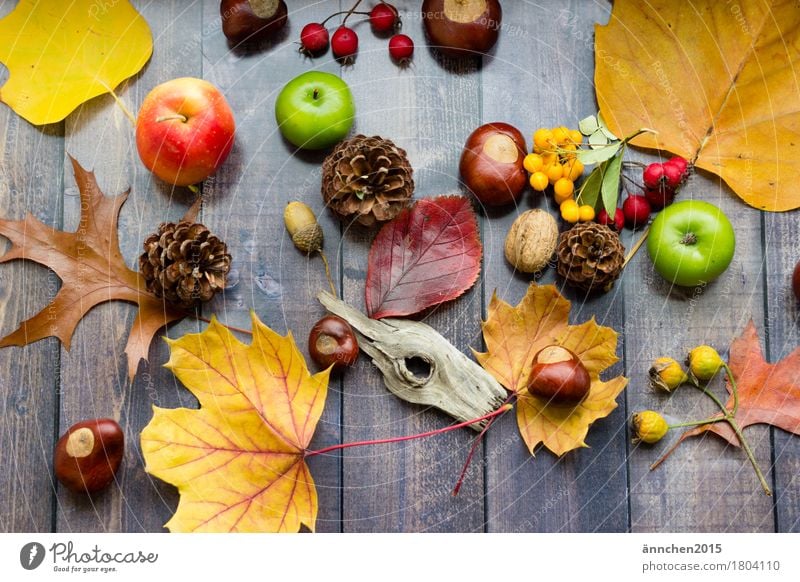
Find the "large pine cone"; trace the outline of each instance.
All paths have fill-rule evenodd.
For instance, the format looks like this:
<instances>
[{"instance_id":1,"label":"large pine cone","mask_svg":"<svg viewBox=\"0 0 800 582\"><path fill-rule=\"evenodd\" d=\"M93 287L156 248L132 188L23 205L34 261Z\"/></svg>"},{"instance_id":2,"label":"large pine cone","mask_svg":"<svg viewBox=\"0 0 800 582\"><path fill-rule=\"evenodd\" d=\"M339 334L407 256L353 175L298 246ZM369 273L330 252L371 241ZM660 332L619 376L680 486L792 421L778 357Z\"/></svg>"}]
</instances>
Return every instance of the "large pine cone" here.
<instances>
[{"instance_id":1,"label":"large pine cone","mask_svg":"<svg viewBox=\"0 0 800 582\"><path fill-rule=\"evenodd\" d=\"M558 273L570 284L586 291L608 291L620 274L624 262L625 250L620 241L618 234L605 225L590 222L578 224L560 235L557 251L558 261Z\"/></svg>"},{"instance_id":2,"label":"large pine cone","mask_svg":"<svg viewBox=\"0 0 800 582\"><path fill-rule=\"evenodd\" d=\"M392 219L407 205L413 193L414 185L412 177L413 172L404 150L396 146L392 141L376 136L357 135L352 138L340 143L324 161L322 172L322 195L325 203L345 219L354 220L363 225L369 226Z\"/></svg>"},{"instance_id":3,"label":"large pine cone","mask_svg":"<svg viewBox=\"0 0 800 582\"><path fill-rule=\"evenodd\" d=\"M139 259L139 268L145 279L148 290L172 304L183 309L193 309L198 303L209 301L215 293L224 289L231 262L231 256L227 251L227 245L201 224L182 221L178 223L161 223L158 232L150 235L144 242L144 252Z\"/></svg>"}]
</instances>

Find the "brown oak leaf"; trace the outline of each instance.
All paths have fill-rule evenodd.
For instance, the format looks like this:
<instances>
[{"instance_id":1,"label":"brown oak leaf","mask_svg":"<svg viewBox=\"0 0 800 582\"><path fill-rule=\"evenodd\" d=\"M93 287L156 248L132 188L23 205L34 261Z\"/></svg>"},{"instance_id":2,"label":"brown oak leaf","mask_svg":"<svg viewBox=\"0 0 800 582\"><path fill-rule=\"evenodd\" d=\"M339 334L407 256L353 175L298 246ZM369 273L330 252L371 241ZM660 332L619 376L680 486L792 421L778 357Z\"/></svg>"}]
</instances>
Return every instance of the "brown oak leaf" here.
<instances>
[{"instance_id":1,"label":"brown oak leaf","mask_svg":"<svg viewBox=\"0 0 800 582\"><path fill-rule=\"evenodd\" d=\"M62 281L62 286L51 303L34 316L21 324L17 330L0 339L0 347L23 346L47 337L56 336L68 350L75 329L82 317L95 306L106 301L119 300L137 304L139 310L130 332L126 348L129 379L134 377L141 359L147 360L149 346L155 333L169 323L183 318L187 314L165 304L163 300L148 292L141 274L128 268L119 249L117 223L120 209L127 198L129 191L114 197L106 197L100 189L93 172L88 172L74 159L70 157L81 198L81 215L77 232L70 233L53 229L29 214L21 221L0 219L0 234L11 241L12 248L0 258L0 264L17 259L32 260L53 270ZM187 218L197 210L193 207Z\"/></svg>"},{"instance_id":2,"label":"brown oak leaf","mask_svg":"<svg viewBox=\"0 0 800 582\"><path fill-rule=\"evenodd\" d=\"M740 337L736 338L731 345L729 365L738 386L739 406L735 418L741 429L756 424L768 424L800 436L800 348L796 349L777 364L770 364L765 361L755 326L751 320ZM740 446L739 440L728 422L718 422L693 428L684 432L678 441L656 464L660 464L685 439L712 431L734 446ZM732 411L734 403L732 394L725 406ZM727 388L730 395L733 391L728 383ZM714 418L722 418L720 413Z\"/></svg>"}]
</instances>

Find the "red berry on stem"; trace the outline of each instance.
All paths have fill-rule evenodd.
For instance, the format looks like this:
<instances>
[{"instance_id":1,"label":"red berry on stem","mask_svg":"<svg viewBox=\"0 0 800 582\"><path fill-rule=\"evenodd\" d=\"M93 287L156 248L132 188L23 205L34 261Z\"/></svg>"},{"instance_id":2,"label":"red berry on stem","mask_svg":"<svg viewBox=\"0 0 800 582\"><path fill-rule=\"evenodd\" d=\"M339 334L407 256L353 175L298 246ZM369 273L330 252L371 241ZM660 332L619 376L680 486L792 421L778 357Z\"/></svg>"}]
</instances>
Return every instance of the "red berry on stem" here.
<instances>
[{"instance_id":1,"label":"red berry on stem","mask_svg":"<svg viewBox=\"0 0 800 582\"><path fill-rule=\"evenodd\" d=\"M608 226L616 231L620 231L624 228L625 222L624 214L621 208L617 208L613 220L605 209L601 209L597 217L597 223Z\"/></svg>"},{"instance_id":2,"label":"red berry on stem","mask_svg":"<svg viewBox=\"0 0 800 582\"><path fill-rule=\"evenodd\" d=\"M414 50L414 44L412 39L406 35L402 34L393 35L389 42L389 52L392 59L402 63L407 62L412 57Z\"/></svg>"},{"instance_id":3,"label":"red berry on stem","mask_svg":"<svg viewBox=\"0 0 800 582\"><path fill-rule=\"evenodd\" d=\"M688 170L688 161L684 158L680 156L676 156L669 159L666 163L674 165L680 169L681 173L685 176Z\"/></svg>"},{"instance_id":4,"label":"red berry on stem","mask_svg":"<svg viewBox=\"0 0 800 582\"><path fill-rule=\"evenodd\" d=\"M643 181L646 188L658 189L661 184L664 173L664 165L660 163L651 163L643 170Z\"/></svg>"},{"instance_id":5,"label":"red berry on stem","mask_svg":"<svg viewBox=\"0 0 800 582\"><path fill-rule=\"evenodd\" d=\"M358 50L358 37L355 31L345 26L340 26L334 33L331 39L331 45L334 56L338 59L348 61L352 59Z\"/></svg>"},{"instance_id":6,"label":"red berry on stem","mask_svg":"<svg viewBox=\"0 0 800 582\"><path fill-rule=\"evenodd\" d=\"M393 30L399 21L397 9L393 5L382 2L373 7L369 14L369 18L372 28L376 32L387 32Z\"/></svg>"},{"instance_id":7,"label":"red berry on stem","mask_svg":"<svg viewBox=\"0 0 800 582\"><path fill-rule=\"evenodd\" d=\"M662 168L663 174L660 182L669 189L674 190L678 189L684 180L685 174L678 165L670 162L662 164Z\"/></svg>"},{"instance_id":8,"label":"red berry on stem","mask_svg":"<svg viewBox=\"0 0 800 582\"><path fill-rule=\"evenodd\" d=\"M651 210L650 202L643 195L629 195L624 202L622 208L624 215L626 225L630 228L634 229L645 225L649 218Z\"/></svg>"},{"instance_id":9,"label":"red berry on stem","mask_svg":"<svg viewBox=\"0 0 800 582\"><path fill-rule=\"evenodd\" d=\"M312 57L320 54L327 50L329 42L329 34L326 28L321 23L309 23L303 27L300 37L301 46L301 50Z\"/></svg>"},{"instance_id":10,"label":"red berry on stem","mask_svg":"<svg viewBox=\"0 0 800 582\"><path fill-rule=\"evenodd\" d=\"M644 191L644 196L650 204L652 209L660 210L673 201L675 192L668 188L664 187L655 189L647 188Z\"/></svg>"}]
</instances>

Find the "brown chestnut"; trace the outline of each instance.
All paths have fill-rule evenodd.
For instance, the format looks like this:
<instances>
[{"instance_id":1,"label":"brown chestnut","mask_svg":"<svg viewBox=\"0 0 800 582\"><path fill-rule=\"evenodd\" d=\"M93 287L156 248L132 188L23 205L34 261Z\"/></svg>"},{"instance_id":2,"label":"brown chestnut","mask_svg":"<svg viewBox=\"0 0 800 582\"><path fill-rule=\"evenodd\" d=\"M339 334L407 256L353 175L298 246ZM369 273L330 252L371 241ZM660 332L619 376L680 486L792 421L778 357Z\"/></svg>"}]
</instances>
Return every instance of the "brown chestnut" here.
<instances>
[{"instance_id":1,"label":"brown chestnut","mask_svg":"<svg viewBox=\"0 0 800 582\"><path fill-rule=\"evenodd\" d=\"M516 202L521 196L528 182L523 163L526 153L525 139L519 130L509 124L501 122L493 122L481 126L472 132L466 142L461 156L459 170L465 185L483 205L497 206Z\"/></svg>"},{"instance_id":2,"label":"brown chestnut","mask_svg":"<svg viewBox=\"0 0 800 582\"><path fill-rule=\"evenodd\" d=\"M422 15L425 28L431 46L450 56L457 57L487 53L496 43L501 25L502 11L499 0L424 0L422 7Z\"/></svg>"},{"instance_id":3,"label":"brown chestnut","mask_svg":"<svg viewBox=\"0 0 800 582\"><path fill-rule=\"evenodd\" d=\"M309 336L309 353L312 359L321 367L325 368L332 366L336 371L352 365L356 362L359 352L358 342L350 325L343 319L334 315L328 315L319 320L312 329Z\"/></svg>"},{"instance_id":4,"label":"brown chestnut","mask_svg":"<svg viewBox=\"0 0 800 582\"><path fill-rule=\"evenodd\" d=\"M556 404L577 404L585 398L591 388L591 378L586 368L575 354L567 349L556 345L552 345L544 348L536 354L528 380L528 390L531 394Z\"/></svg>"},{"instance_id":5,"label":"brown chestnut","mask_svg":"<svg viewBox=\"0 0 800 582\"><path fill-rule=\"evenodd\" d=\"M55 475L62 484L73 492L94 493L103 489L111 483L120 465L124 451L124 432L114 419L102 418L83 421L70 427L56 444L53 463Z\"/></svg>"},{"instance_id":6,"label":"brown chestnut","mask_svg":"<svg viewBox=\"0 0 800 582\"><path fill-rule=\"evenodd\" d=\"M269 37L284 27L287 21L288 10L284 0L221 0L220 11L223 33L231 43L236 44L253 41Z\"/></svg>"},{"instance_id":7,"label":"brown chestnut","mask_svg":"<svg viewBox=\"0 0 800 582\"><path fill-rule=\"evenodd\" d=\"M798 302L800 302L800 262L798 262L794 270L792 280L794 293Z\"/></svg>"}]
</instances>

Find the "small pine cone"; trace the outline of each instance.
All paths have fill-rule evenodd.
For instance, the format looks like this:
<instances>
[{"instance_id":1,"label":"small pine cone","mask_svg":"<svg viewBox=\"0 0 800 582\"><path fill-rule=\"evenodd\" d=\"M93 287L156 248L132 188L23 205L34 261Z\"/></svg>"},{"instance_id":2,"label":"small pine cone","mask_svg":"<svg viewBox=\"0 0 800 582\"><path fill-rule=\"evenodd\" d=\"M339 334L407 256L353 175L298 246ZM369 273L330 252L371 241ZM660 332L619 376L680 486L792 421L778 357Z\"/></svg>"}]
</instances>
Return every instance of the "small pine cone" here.
<instances>
[{"instance_id":1,"label":"small pine cone","mask_svg":"<svg viewBox=\"0 0 800 582\"><path fill-rule=\"evenodd\" d=\"M143 245L144 251L139 260L139 268L145 279L148 290L168 302L183 309L193 309L199 303L208 301L218 292L224 289L231 264L231 256L227 251L227 245L201 224L182 221L178 223L161 223L158 232L148 236Z\"/></svg>"},{"instance_id":2,"label":"small pine cone","mask_svg":"<svg viewBox=\"0 0 800 582\"><path fill-rule=\"evenodd\" d=\"M607 226L591 222L578 224L560 235L557 251L558 261L558 273L570 284L588 292L598 291L605 292L609 290L621 272L626 252L617 234Z\"/></svg>"},{"instance_id":3,"label":"small pine cone","mask_svg":"<svg viewBox=\"0 0 800 582\"><path fill-rule=\"evenodd\" d=\"M353 220L365 226L369 226L390 220L409 204L414 189L413 172L404 150L396 146L392 141L376 136L355 135L352 139L341 142L323 162L321 191L325 203L343 218Z\"/></svg>"}]
</instances>

